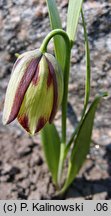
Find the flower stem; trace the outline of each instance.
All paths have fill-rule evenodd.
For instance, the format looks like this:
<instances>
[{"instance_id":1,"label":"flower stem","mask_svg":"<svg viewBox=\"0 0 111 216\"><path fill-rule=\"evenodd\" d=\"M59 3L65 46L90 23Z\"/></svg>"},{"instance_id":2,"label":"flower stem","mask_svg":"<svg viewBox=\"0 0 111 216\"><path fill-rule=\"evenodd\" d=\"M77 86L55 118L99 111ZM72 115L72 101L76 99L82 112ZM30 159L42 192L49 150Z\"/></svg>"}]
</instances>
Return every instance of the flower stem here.
<instances>
[{"instance_id":1,"label":"flower stem","mask_svg":"<svg viewBox=\"0 0 111 216\"><path fill-rule=\"evenodd\" d=\"M69 43L70 46L70 43L69 38L67 34L64 30L60 29L55 29L53 30L47 34L47 35L43 41L41 46L40 49L42 53L46 52L47 51L47 47L49 42L54 36L58 35L62 36L65 42L66 45L67 43L66 47Z\"/></svg>"},{"instance_id":2,"label":"flower stem","mask_svg":"<svg viewBox=\"0 0 111 216\"><path fill-rule=\"evenodd\" d=\"M69 77L70 63L71 47L71 43L67 34L64 30L60 29L54 29L47 35L43 41L43 42L40 48L40 51L43 53L47 51L47 46L49 42L54 36L58 35L62 36L65 42L66 48L66 52L62 54L65 55L65 59L63 63L64 67L63 75L64 83L63 99L62 102L62 137L61 144L60 155L58 171L58 185L60 186L62 172L64 160L65 159L64 155L66 146L66 122L67 106L68 88Z\"/></svg>"},{"instance_id":3,"label":"flower stem","mask_svg":"<svg viewBox=\"0 0 111 216\"><path fill-rule=\"evenodd\" d=\"M43 53L47 51L47 46L49 42L52 38L53 37L57 35L58 35L62 36L65 42L66 46L66 54L65 58L64 75L64 89L62 105L62 143L66 144L66 120L67 104L68 87L69 76L70 62L71 45L69 38L67 34L64 30L60 29L56 29L54 30L53 30L47 35L43 41L43 42L40 48L40 51ZM63 54L64 56L64 53Z\"/></svg>"}]
</instances>

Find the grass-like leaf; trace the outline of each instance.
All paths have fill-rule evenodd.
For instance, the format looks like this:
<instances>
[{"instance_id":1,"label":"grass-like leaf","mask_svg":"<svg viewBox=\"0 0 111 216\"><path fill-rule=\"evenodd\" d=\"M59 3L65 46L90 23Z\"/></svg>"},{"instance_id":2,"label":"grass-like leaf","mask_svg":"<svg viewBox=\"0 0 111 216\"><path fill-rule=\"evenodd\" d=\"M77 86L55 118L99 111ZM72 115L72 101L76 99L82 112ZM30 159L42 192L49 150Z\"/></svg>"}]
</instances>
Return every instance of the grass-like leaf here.
<instances>
[{"instance_id":1,"label":"grass-like leaf","mask_svg":"<svg viewBox=\"0 0 111 216\"><path fill-rule=\"evenodd\" d=\"M46 126L42 129L41 134L42 141L44 150L45 156L48 166L53 178L54 183L57 184L58 165L59 161L60 153L60 140L59 135L54 124L46 124Z\"/></svg>"},{"instance_id":2,"label":"grass-like leaf","mask_svg":"<svg viewBox=\"0 0 111 216\"><path fill-rule=\"evenodd\" d=\"M85 47L86 53L85 51L86 55L86 77L85 90L85 94L84 109L84 113L86 109L88 104L90 93L90 76L91 72L90 65L90 54L89 45L87 33L85 21L83 11L81 10L82 21L84 30Z\"/></svg>"},{"instance_id":3,"label":"grass-like leaf","mask_svg":"<svg viewBox=\"0 0 111 216\"><path fill-rule=\"evenodd\" d=\"M82 123L84 115L86 111L89 100L90 92L90 75L91 77L90 73L91 75L90 62L90 54L89 45L88 38L87 34L85 21L83 12L81 9L82 21L84 32L85 48L86 64L86 74L85 89L85 93L84 106L82 114L81 119L74 132L72 135L70 140L66 148L66 154L65 152L66 156L72 143L74 139L74 138L78 131Z\"/></svg>"},{"instance_id":4,"label":"grass-like leaf","mask_svg":"<svg viewBox=\"0 0 111 216\"><path fill-rule=\"evenodd\" d=\"M79 17L82 5L83 0L69 0L68 10L67 21L67 33L69 37L69 38L73 45L73 41L74 43L77 28Z\"/></svg>"},{"instance_id":5,"label":"grass-like leaf","mask_svg":"<svg viewBox=\"0 0 111 216\"><path fill-rule=\"evenodd\" d=\"M74 146L72 150L71 156L69 161L68 174L67 179L63 188L62 191L65 191L67 188L72 182L76 176L80 169L82 165L86 158L87 153L88 154L90 146L92 132L94 119L97 106L100 101L101 97L106 96L108 95L105 93L100 96L96 97L85 116L83 121L76 138L75 141Z\"/></svg>"},{"instance_id":6,"label":"grass-like leaf","mask_svg":"<svg viewBox=\"0 0 111 216\"><path fill-rule=\"evenodd\" d=\"M58 10L56 3L56 1L54 0L46 0L48 8L50 21L52 31L54 29L62 29L61 19L60 18ZM58 61L61 66L62 70L64 70L65 53L66 52L65 49L65 44L63 38L60 36L55 36L54 39L55 54Z\"/></svg>"}]
</instances>

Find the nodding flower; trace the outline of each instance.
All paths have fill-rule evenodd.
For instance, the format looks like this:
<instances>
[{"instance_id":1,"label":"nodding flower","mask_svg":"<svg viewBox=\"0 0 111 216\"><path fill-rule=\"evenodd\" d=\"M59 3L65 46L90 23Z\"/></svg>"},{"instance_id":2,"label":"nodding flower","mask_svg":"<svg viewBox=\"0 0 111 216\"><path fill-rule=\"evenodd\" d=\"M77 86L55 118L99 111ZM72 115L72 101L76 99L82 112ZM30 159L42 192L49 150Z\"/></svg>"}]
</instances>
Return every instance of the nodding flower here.
<instances>
[{"instance_id":1,"label":"nodding flower","mask_svg":"<svg viewBox=\"0 0 111 216\"><path fill-rule=\"evenodd\" d=\"M3 115L3 124L8 124L12 122L16 117L18 121L22 126L25 130L31 134L34 134L42 129L47 122L52 123L58 109L62 101L63 89L63 76L60 68L54 56L48 53L42 53L37 49L33 51L26 52L20 55L16 61L13 67L11 77L7 88L4 106Z\"/></svg>"}]
</instances>

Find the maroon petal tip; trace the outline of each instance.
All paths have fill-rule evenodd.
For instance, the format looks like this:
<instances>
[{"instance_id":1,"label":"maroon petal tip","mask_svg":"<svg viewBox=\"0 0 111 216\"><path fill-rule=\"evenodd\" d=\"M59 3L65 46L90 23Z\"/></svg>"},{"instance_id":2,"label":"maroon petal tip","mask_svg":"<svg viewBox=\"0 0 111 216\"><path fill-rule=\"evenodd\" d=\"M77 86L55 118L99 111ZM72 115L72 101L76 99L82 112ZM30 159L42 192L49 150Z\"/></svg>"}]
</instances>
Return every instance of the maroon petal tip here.
<instances>
[{"instance_id":1,"label":"maroon petal tip","mask_svg":"<svg viewBox=\"0 0 111 216\"><path fill-rule=\"evenodd\" d=\"M28 117L25 115L23 116L19 116L17 117L18 121L26 131L30 133L29 125L28 121Z\"/></svg>"},{"instance_id":2,"label":"maroon petal tip","mask_svg":"<svg viewBox=\"0 0 111 216\"><path fill-rule=\"evenodd\" d=\"M39 132L45 125L47 121L47 120L43 118L45 117L40 117L38 121L38 122L35 133Z\"/></svg>"}]
</instances>

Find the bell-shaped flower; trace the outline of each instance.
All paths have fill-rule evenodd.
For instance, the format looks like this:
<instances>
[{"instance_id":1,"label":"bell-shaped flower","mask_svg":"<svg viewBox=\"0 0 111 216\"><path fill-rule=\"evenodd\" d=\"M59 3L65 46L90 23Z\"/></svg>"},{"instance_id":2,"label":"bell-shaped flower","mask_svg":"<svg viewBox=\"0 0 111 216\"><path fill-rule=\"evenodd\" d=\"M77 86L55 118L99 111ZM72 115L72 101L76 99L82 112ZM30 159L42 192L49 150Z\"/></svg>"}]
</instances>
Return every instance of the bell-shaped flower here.
<instances>
[{"instance_id":1,"label":"bell-shaped flower","mask_svg":"<svg viewBox=\"0 0 111 216\"><path fill-rule=\"evenodd\" d=\"M25 130L31 134L35 134L36 132L40 131L47 122L52 123L53 120L62 100L63 90L63 80L61 71L59 66L54 56L48 53L43 54L38 50L33 50L35 51L30 51L23 54L19 56L13 67L11 77L7 88L4 107L3 116L3 124L7 124L11 122L16 118L17 118L19 122Z\"/></svg>"}]
</instances>

